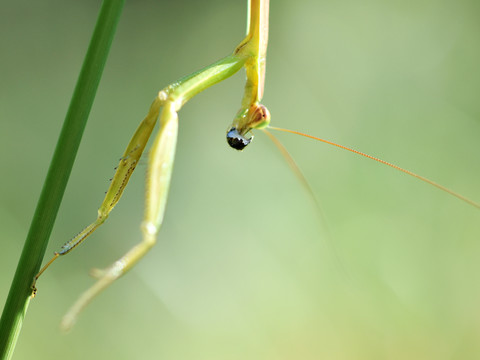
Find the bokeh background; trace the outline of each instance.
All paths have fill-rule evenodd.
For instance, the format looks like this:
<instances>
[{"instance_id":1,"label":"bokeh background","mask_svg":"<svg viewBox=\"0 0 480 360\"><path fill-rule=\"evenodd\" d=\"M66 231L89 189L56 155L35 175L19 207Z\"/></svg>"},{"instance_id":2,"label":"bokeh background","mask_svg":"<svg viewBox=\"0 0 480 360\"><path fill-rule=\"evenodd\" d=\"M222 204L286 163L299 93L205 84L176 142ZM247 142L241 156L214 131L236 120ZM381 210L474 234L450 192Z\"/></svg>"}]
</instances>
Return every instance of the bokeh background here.
<instances>
[{"instance_id":1,"label":"bokeh background","mask_svg":"<svg viewBox=\"0 0 480 360\"><path fill-rule=\"evenodd\" d=\"M326 227L319 219L314 204L270 141L261 132L242 154L225 145L225 132L239 106L243 90L243 73L199 95L180 112L180 134L168 210L158 243L145 260L88 307L71 333L63 335L57 327L63 314L82 291L94 282L87 274L90 268L107 266L140 239L145 161L139 166L123 198L104 227L69 256L58 261L40 280L38 297L30 304L14 359L374 359L480 359L480 212L443 192L386 167L310 140L278 134L306 175L324 211ZM480 202L480 2L472 0L366 1L272 0L265 98L275 124L334 140L413 170ZM246 1L168 1L136 0L127 2L47 252L48 256L95 217L96 210L126 144L159 88L230 53L245 34ZM48 166L99 9L100 1L51 0L37 1L17 0L0 2L0 150L2 161L0 183L0 302L3 306Z\"/></svg>"}]
</instances>

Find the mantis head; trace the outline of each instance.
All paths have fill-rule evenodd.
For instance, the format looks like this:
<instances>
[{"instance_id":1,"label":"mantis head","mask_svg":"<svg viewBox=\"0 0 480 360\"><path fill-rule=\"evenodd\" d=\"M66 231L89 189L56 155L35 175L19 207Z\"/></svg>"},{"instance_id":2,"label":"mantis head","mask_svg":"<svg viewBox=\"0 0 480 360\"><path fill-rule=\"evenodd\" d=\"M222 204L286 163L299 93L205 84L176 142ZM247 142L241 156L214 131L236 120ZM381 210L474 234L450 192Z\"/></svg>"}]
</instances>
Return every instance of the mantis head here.
<instances>
[{"instance_id":1,"label":"mantis head","mask_svg":"<svg viewBox=\"0 0 480 360\"><path fill-rule=\"evenodd\" d=\"M253 129L261 129L266 127L269 125L271 116L269 111L263 104L256 103L245 109L241 109L234 120L231 127L227 132L226 138L229 145L236 150L242 150L253 140L253 136L247 138L246 135Z\"/></svg>"}]
</instances>

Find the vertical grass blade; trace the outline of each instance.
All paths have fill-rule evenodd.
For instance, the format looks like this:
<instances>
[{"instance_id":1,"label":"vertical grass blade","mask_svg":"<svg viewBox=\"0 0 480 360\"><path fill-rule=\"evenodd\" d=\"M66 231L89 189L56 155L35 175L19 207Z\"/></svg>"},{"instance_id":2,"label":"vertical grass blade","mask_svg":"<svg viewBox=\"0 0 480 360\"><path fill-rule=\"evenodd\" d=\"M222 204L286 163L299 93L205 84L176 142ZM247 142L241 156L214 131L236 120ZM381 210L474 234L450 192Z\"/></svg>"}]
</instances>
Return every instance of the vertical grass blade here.
<instances>
[{"instance_id":1,"label":"vertical grass blade","mask_svg":"<svg viewBox=\"0 0 480 360\"><path fill-rule=\"evenodd\" d=\"M0 359L11 359L23 322L24 317L30 300L32 279L39 270L63 195L95 96L109 51L124 4L124 0L104 0L88 50L72 97L71 101L40 196L7 299L0 321Z\"/></svg>"}]
</instances>

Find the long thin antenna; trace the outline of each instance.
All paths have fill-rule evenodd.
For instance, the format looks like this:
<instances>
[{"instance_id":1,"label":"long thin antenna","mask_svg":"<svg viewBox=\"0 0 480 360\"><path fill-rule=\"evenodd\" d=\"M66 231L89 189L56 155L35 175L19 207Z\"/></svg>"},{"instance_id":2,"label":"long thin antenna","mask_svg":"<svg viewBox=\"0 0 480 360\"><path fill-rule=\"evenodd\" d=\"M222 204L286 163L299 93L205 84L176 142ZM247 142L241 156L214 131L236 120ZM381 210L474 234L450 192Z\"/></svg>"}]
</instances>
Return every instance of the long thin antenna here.
<instances>
[{"instance_id":1,"label":"long thin antenna","mask_svg":"<svg viewBox=\"0 0 480 360\"><path fill-rule=\"evenodd\" d=\"M309 195L309 196L314 203L317 211L317 214L321 222L321 227L326 235L326 246L333 255L339 270L347 279L350 279L350 274L343 263L335 245L332 239L332 237L325 214L313 190L308 181L292 156L278 138L274 136L271 132L264 128L262 130L272 141L279 150L286 161Z\"/></svg>"},{"instance_id":2,"label":"long thin antenna","mask_svg":"<svg viewBox=\"0 0 480 360\"><path fill-rule=\"evenodd\" d=\"M480 204L435 182L417 174L393 164L383 160L364 153L333 142L297 131L281 128L277 127L269 126L269 129L290 133L302 136L316 140L354 153L383 164L393 168L404 173L436 187L437 188L461 200L478 209L480 209Z\"/></svg>"},{"instance_id":3,"label":"long thin antenna","mask_svg":"<svg viewBox=\"0 0 480 360\"><path fill-rule=\"evenodd\" d=\"M311 187L303 173L296 163L292 156L281 142L270 132L266 129L261 129L272 141L276 146L279 150L284 158L304 187L316 204L319 209L320 209L320 213L323 213L313 191Z\"/></svg>"}]
</instances>

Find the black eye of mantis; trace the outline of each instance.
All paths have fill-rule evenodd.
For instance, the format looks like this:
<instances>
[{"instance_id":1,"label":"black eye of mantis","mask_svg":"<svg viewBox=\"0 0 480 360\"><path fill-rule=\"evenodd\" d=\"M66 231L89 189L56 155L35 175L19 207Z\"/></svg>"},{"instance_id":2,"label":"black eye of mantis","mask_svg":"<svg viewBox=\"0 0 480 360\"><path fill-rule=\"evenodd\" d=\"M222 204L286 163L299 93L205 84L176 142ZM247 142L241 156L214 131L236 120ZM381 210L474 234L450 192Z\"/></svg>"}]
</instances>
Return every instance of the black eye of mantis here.
<instances>
[{"instance_id":1,"label":"black eye of mantis","mask_svg":"<svg viewBox=\"0 0 480 360\"><path fill-rule=\"evenodd\" d=\"M233 148L237 150L242 150L252 141L253 137L249 138L248 139L239 133L237 129L233 127L228 131L226 136L228 144Z\"/></svg>"}]
</instances>

